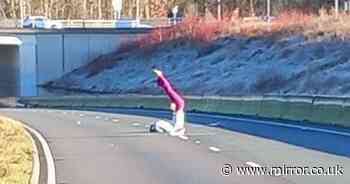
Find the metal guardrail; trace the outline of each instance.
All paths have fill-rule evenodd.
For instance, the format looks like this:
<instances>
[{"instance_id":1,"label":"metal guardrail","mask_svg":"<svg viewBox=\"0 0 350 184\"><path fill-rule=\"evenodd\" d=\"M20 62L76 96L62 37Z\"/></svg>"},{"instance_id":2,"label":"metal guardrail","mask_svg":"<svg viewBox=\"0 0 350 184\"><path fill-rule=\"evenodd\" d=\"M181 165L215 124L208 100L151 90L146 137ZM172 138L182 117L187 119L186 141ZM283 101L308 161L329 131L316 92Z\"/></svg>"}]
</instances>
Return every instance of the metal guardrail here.
<instances>
[{"instance_id":1,"label":"metal guardrail","mask_svg":"<svg viewBox=\"0 0 350 184\"><path fill-rule=\"evenodd\" d=\"M60 20L49 20L52 22L61 23L63 24L63 28L116 28L116 25L118 21L124 21L137 22L137 24L139 24L148 25L156 28L159 27L168 27L175 24L173 23L175 22L173 18L165 18L143 19L138 20L134 19L130 19L124 18L126 19L116 20L94 20L82 19ZM20 28L20 21L15 19L2 19L4 20L0 20L0 28ZM177 18L176 21L177 23L181 22L182 18Z\"/></svg>"},{"instance_id":2,"label":"metal guardrail","mask_svg":"<svg viewBox=\"0 0 350 184\"><path fill-rule=\"evenodd\" d=\"M116 21L114 20L54 20L54 22L57 22L62 23L64 28L111 28L115 27L116 23Z\"/></svg>"},{"instance_id":3,"label":"metal guardrail","mask_svg":"<svg viewBox=\"0 0 350 184\"><path fill-rule=\"evenodd\" d=\"M18 28L19 26L19 24L17 20L9 19L1 19L0 22L0 28Z\"/></svg>"},{"instance_id":4,"label":"metal guardrail","mask_svg":"<svg viewBox=\"0 0 350 184\"><path fill-rule=\"evenodd\" d=\"M223 97L196 97L190 96L186 97L187 103L187 110L193 111L239 115L246 115L251 116L299 121L306 121L350 127L350 98L346 97L307 96L273 96L267 95L265 96L245 96ZM22 98L18 101L26 106L39 107L45 107L56 108L67 107L71 108L78 107L96 107L111 108L115 107L134 108L169 109L169 103L167 97L163 96L134 96L127 95L123 96L77 96L55 97L40 97Z\"/></svg>"},{"instance_id":5,"label":"metal guardrail","mask_svg":"<svg viewBox=\"0 0 350 184\"><path fill-rule=\"evenodd\" d=\"M86 20L82 19L70 20L51 20L54 22L62 23L64 28L115 28L118 22L125 21L123 22L128 21L137 27L138 24L151 26L154 27L168 27L174 24L174 20L170 18L159 18L157 19L143 19L139 20L133 19L111 20ZM181 20L180 18L175 21L180 22Z\"/></svg>"}]
</instances>

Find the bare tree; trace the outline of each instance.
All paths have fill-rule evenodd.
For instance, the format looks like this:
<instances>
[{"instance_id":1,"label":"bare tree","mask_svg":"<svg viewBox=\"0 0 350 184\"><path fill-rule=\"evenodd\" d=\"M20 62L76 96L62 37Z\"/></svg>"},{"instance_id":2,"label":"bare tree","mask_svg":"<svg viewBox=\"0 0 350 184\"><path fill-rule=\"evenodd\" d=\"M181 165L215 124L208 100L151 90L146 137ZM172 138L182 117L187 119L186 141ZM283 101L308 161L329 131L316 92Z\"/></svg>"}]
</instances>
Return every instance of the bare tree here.
<instances>
[{"instance_id":1,"label":"bare tree","mask_svg":"<svg viewBox=\"0 0 350 184\"><path fill-rule=\"evenodd\" d=\"M250 16L255 16L256 15L255 10L255 0L250 0Z\"/></svg>"},{"instance_id":2,"label":"bare tree","mask_svg":"<svg viewBox=\"0 0 350 184\"><path fill-rule=\"evenodd\" d=\"M24 15L43 15L52 18L59 18L63 19L72 18L76 19L89 18L96 18L101 19L113 17L112 0L0 0L0 16L12 19L21 18L21 11L25 12ZM176 5L179 6L180 12L181 13L192 8L194 14L199 16L204 15L208 12L214 14L217 10L217 0L123 0L123 16L132 17L144 17L148 18L157 17L163 17L167 16L169 10ZM342 2L338 0L278 0L271 0L273 3L271 7L272 13L283 11L285 9L289 9L296 8L309 10L317 12L319 8L323 7L329 10L332 8L340 9L336 2ZM221 0L223 14L239 9L242 16L253 16L257 14L266 14L266 0Z\"/></svg>"},{"instance_id":3,"label":"bare tree","mask_svg":"<svg viewBox=\"0 0 350 184\"><path fill-rule=\"evenodd\" d=\"M87 17L87 13L88 15L87 10L87 0L83 0L83 5L82 3L83 9L82 8L83 12L83 19L86 19Z\"/></svg>"},{"instance_id":4,"label":"bare tree","mask_svg":"<svg viewBox=\"0 0 350 184\"><path fill-rule=\"evenodd\" d=\"M98 0L98 6L97 4L98 10L98 19L102 19L102 0Z\"/></svg>"},{"instance_id":5,"label":"bare tree","mask_svg":"<svg viewBox=\"0 0 350 184\"><path fill-rule=\"evenodd\" d=\"M7 17L4 9L5 5L5 2L0 2L0 13L1 17L7 19Z\"/></svg>"}]
</instances>

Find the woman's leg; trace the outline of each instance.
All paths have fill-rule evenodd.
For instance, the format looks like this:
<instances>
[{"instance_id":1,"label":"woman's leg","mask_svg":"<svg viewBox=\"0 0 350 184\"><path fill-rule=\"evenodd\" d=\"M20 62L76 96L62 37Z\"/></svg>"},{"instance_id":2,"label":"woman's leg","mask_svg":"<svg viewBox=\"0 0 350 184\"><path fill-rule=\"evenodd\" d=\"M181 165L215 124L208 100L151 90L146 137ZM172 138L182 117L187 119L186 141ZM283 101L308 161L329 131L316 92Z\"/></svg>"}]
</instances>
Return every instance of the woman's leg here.
<instances>
[{"instance_id":1,"label":"woman's leg","mask_svg":"<svg viewBox=\"0 0 350 184\"><path fill-rule=\"evenodd\" d=\"M163 120L160 120L155 123L155 128L157 132L161 132L162 133L166 132L169 133L173 131L174 129L173 125L172 124L168 122Z\"/></svg>"},{"instance_id":2,"label":"woman's leg","mask_svg":"<svg viewBox=\"0 0 350 184\"><path fill-rule=\"evenodd\" d=\"M175 121L174 130L173 134L180 135L184 135L185 131L185 115L184 111L180 110L175 113L175 119L174 117Z\"/></svg>"}]
</instances>

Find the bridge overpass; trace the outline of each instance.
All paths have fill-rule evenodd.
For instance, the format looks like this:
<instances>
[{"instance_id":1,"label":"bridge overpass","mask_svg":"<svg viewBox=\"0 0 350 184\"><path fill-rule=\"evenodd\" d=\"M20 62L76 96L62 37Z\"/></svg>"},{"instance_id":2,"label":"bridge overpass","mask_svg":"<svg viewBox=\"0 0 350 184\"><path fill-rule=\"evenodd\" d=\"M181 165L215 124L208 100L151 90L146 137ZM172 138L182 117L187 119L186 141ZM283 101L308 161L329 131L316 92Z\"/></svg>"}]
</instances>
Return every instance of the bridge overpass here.
<instances>
[{"instance_id":1,"label":"bridge overpass","mask_svg":"<svg viewBox=\"0 0 350 184\"><path fill-rule=\"evenodd\" d=\"M58 78L67 73L72 71L77 68L86 64L101 55L109 53L118 49L122 43L134 40L149 32L149 29L78 29L52 30L15 29L0 29L0 96L37 96L39 93L37 86Z\"/></svg>"}]
</instances>

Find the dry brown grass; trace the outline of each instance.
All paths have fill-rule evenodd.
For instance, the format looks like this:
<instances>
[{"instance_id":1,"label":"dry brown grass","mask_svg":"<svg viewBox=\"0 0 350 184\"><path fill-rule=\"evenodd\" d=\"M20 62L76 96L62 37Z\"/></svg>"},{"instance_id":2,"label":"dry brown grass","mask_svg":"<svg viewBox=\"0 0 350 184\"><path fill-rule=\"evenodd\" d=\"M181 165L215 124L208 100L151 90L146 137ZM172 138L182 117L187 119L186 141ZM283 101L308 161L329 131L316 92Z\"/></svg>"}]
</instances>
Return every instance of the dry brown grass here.
<instances>
[{"instance_id":1,"label":"dry brown grass","mask_svg":"<svg viewBox=\"0 0 350 184\"><path fill-rule=\"evenodd\" d=\"M342 13L337 17L333 14L321 9L318 15L312 14L307 14L296 11L290 11L282 13L276 20L272 22L269 32L272 34L276 33L280 33L284 36L288 36L292 34L296 34L303 35L307 38L313 38L321 36L327 36L332 39L348 40L350 37L350 14Z\"/></svg>"},{"instance_id":2,"label":"dry brown grass","mask_svg":"<svg viewBox=\"0 0 350 184\"><path fill-rule=\"evenodd\" d=\"M24 128L18 123L6 118L0 116L0 184L26 184L30 183L32 173L33 155L33 149L31 140L25 132Z\"/></svg>"},{"instance_id":3,"label":"dry brown grass","mask_svg":"<svg viewBox=\"0 0 350 184\"><path fill-rule=\"evenodd\" d=\"M284 37L294 35L303 35L307 38L311 39L316 37L325 36L333 39L348 40L350 37L350 14L340 13L338 17L331 13L321 9L318 14L307 14L297 10L291 10L283 12L270 23L256 17L244 18L239 18L235 16L224 16L222 20L208 19L201 17L186 17L183 22L171 28L165 29L157 29L147 35L132 43L125 43L124 46L118 52L124 52L138 48L151 48L155 45L169 41L179 39L184 39L204 43L209 43L223 36L241 36L250 37L263 36Z\"/></svg>"}]
</instances>

